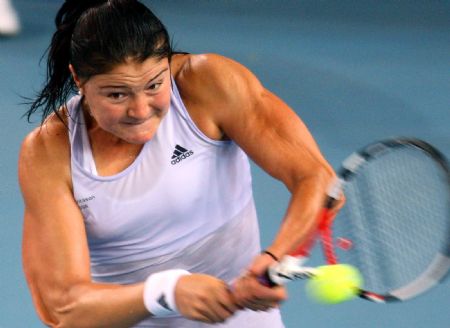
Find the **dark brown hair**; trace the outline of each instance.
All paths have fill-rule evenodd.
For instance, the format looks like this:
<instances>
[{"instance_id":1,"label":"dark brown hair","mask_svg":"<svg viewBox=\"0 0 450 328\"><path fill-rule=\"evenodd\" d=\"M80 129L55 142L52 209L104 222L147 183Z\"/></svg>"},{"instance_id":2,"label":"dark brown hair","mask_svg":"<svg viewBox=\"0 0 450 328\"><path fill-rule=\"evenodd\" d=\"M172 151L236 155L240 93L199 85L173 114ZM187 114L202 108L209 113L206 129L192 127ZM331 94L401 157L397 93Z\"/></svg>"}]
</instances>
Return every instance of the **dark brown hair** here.
<instances>
[{"instance_id":1,"label":"dark brown hair","mask_svg":"<svg viewBox=\"0 0 450 328\"><path fill-rule=\"evenodd\" d=\"M75 71L82 81L86 81L94 75L105 73L111 70L115 65L123 63L129 58L142 62L150 57L165 58L170 58L172 54L172 49L167 29L151 10L137 0L66 0L56 15L55 22L57 30L54 34L48 49L47 66L47 79L42 89L34 100L25 115L29 122L34 112L41 111L41 123L45 121L46 117L53 112L61 119L58 108L65 103L76 88L68 67L71 63Z\"/></svg>"}]
</instances>

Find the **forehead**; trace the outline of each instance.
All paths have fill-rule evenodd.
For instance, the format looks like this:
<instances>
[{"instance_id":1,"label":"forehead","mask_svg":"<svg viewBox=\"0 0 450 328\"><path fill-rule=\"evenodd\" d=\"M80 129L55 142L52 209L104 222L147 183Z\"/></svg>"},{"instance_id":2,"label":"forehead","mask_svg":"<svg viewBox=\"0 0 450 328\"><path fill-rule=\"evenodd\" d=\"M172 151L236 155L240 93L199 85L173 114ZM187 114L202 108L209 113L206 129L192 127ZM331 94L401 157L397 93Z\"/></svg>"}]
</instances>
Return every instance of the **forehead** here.
<instances>
[{"instance_id":1,"label":"forehead","mask_svg":"<svg viewBox=\"0 0 450 328\"><path fill-rule=\"evenodd\" d=\"M169 63L167 58L149 58L142 62L130 59L128 59L123 63L117 65L108 72L96 75L91 78L90 82L99 86L106 84L121 84L132 85L146 83L156 76L162 71L169 68Z\"/></svg>"}]
</instances>

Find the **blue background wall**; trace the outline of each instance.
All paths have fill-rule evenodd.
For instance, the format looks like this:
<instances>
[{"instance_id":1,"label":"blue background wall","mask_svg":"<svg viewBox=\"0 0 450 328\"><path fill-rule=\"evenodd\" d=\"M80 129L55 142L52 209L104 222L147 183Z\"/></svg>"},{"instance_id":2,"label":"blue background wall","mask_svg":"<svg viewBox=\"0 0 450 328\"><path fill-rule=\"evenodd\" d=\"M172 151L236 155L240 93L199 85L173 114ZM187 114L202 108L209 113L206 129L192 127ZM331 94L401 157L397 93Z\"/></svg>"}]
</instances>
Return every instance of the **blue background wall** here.
<instances>
[{"instance_id":1,"label":"blue background wall","mask_svg":"<svg viewBox=\"0 0 450 328\"><path fill-rule=\"evenodd\" d=\"M146 1L165 22L177 48L195 53L216 52L234 58L250 68L262 82L295 109L309 127L329 161L336 167L354 149L376 139L397 135L415 136L429 141L450 157L450 3L446 1L336 1L214 0ZM62 1L16 0L15 4L21 16L24 30L17 38L0 39L0 288L0 328L42 327L35 315L21 269L20 252L22 213L22 204L16 177L16 163L21 140L32 127L21 116L26 109L20 96L32 96L44 79L45 61L39 67L39 60L48 45L53 29L53 18ZM385 306L357 300L335 306L319 306L304 298L302 282L288 286L292 298L281 307L287 327L374 327L450 328L450 281L407 303ZM267 246L275 232L288 200L288 194L280 183L271 179L254 166L255 195L262 226L263 243ZM314 253L311 263L321 263L320 253Z\"/></svg>"}]
</instances>

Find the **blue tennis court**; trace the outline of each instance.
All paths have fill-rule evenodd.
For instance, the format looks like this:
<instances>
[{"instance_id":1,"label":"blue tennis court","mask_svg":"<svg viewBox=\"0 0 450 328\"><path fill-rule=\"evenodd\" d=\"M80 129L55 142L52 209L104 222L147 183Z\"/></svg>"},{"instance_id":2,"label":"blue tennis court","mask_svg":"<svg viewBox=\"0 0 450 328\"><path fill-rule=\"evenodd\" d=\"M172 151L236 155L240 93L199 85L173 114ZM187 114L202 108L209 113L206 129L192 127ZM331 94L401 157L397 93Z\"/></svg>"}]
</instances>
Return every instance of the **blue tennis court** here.
<instances>
[{"instance_id":1,"label":"blue tennis court","mask_svg":"<svg viewBox=\"0 0 450 328\"><path fill-rule=\"evenodd\" d=\"M255 73L266 87L284 99L300 116L308 126L331 164L335 167L353 150L377 139L393 136L409 136L425 139L450 158L450 1L405 1L345 0L341 1L209 0L144 1L165 23L177 49L194 53L219 53L241 62ZM17 180L17 159L21 140L40 120L36 116L33 125L20 116L27 110L22 97L33 97L45 77L45 61L39 62L54 30L53 19L62 1L52 0L13 0L22 22L22 31L17 37L0 39L0 172L1 176L0 201L0 296L0 328L14 328L43 327L34 311L21 267L21 236L23 207ZM445 283L422 296L405 303L385 306L357 300L333 306L318 305L306 298L302 281L289 286L290 298L282 307L286 327L339 327L450 328L450 278ZM288 193L281 184L253 165L255 197L261 224L263 245L267 245L275 233L288 201ZM313 253L311 265L322 263L321 254Z\"/></svg>"}]
</instances>

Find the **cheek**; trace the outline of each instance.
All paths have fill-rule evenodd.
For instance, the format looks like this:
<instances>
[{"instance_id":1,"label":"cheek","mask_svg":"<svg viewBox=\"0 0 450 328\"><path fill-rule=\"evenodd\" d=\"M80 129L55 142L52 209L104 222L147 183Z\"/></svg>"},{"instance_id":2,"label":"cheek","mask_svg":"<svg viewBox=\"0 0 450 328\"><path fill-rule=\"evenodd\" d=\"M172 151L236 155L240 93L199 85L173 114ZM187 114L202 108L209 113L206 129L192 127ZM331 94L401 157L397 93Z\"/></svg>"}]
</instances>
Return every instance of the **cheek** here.
<instances>
[{"instance_id":1,"label":"cheek","mask_svg":"<svg viewBox=\"0 0 450 328\"><path fill-rule=\"evenodd\" d=\"M104 112L106 113L101 113L103 114L99 116L98 122L100 126L106 129L109 127L111 127L117 125L123 119L123 115L117 115L116 113L112 112Z\"/></svg>"},{"instance_id":2,"label":"cheek","mask_svg":"<svg viewBox=\"0 0 450 328\"><path fill-rule=\"evenodd\" d=\"M153 98L153 106L166 113L170 106L171 94L171 89L170 84L169 86L165 88L163 92L160 93Z\"/></svg>"},{"instance_id":3,"label":"cheek","mask_svg":"<svg viewBox=\"0 0 450 328\"><path fill-rule=\"evenodd\" d=\"M108 104L107 105L100 102L96 102L91 109L91 114L97 122L101 127L108 126L118 122L123 116L126 111L120 106Z\"/></svg>"}]
</instances>

